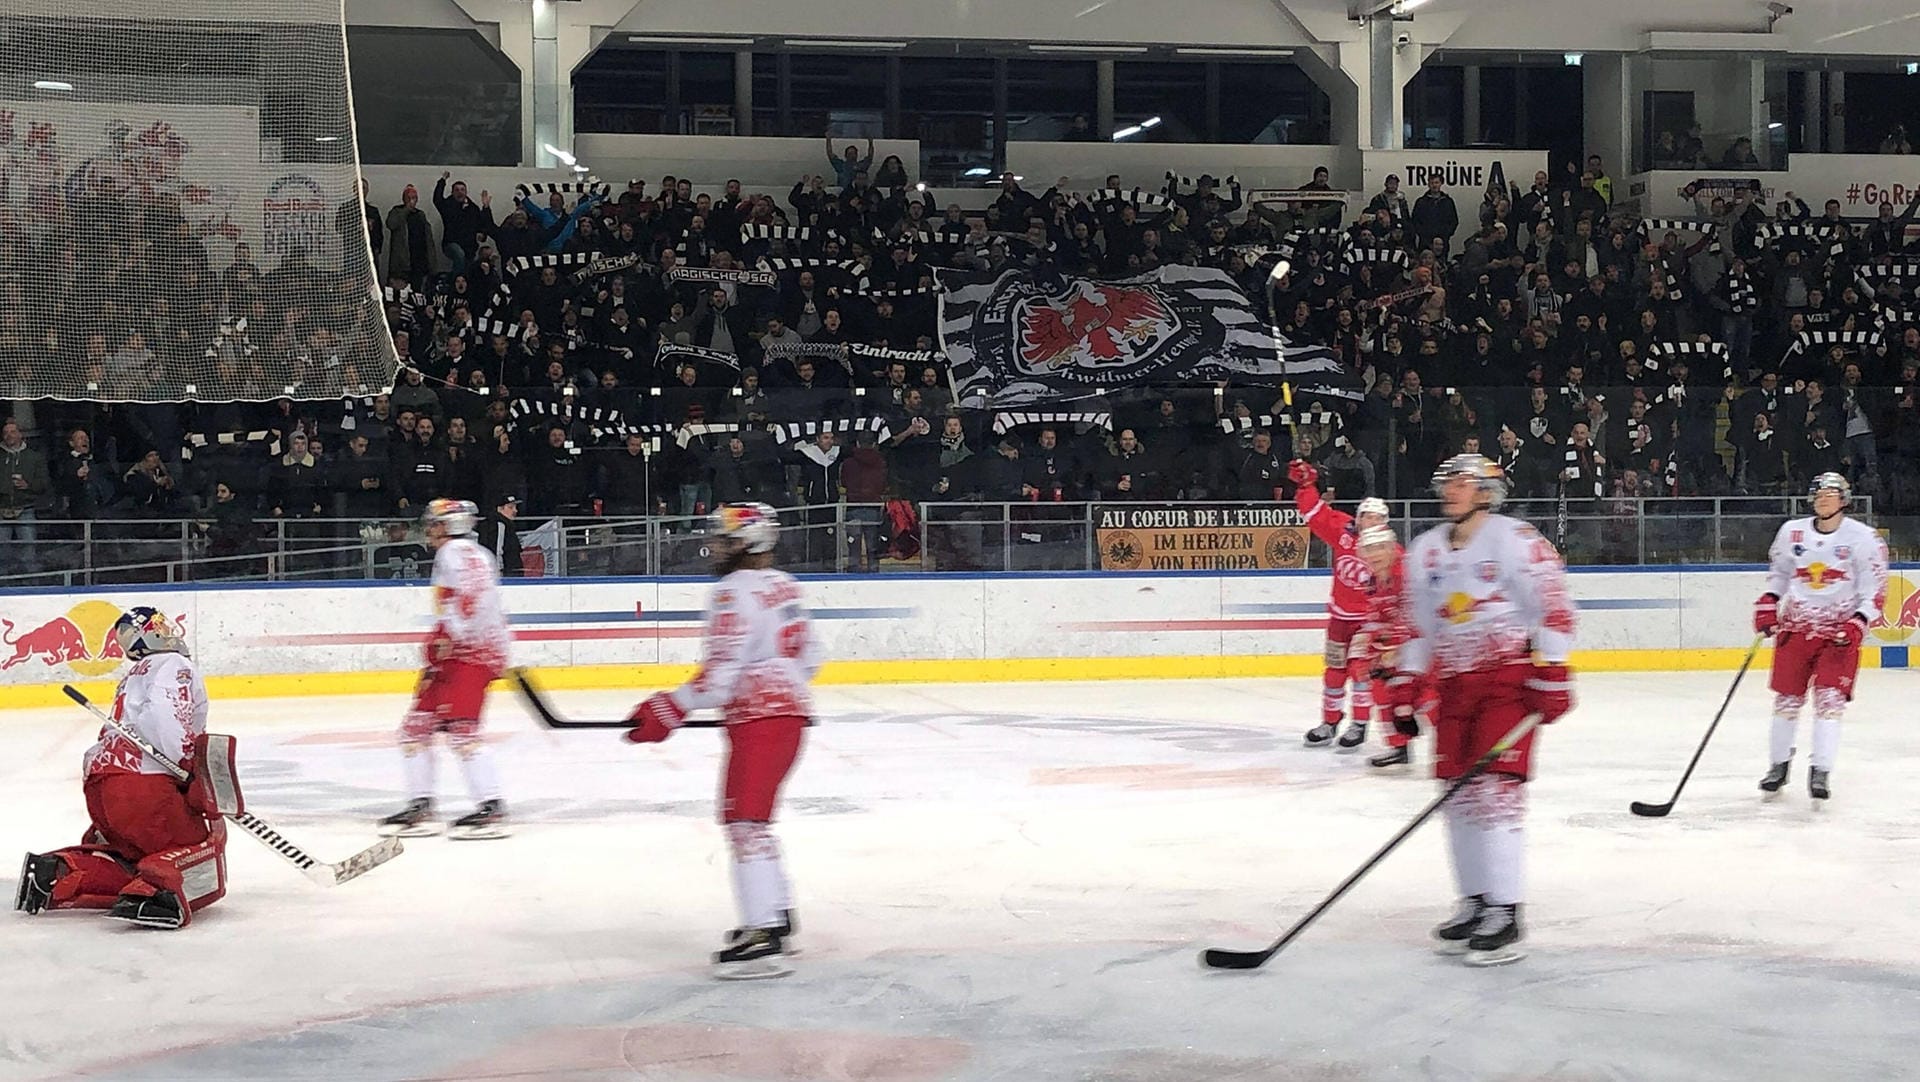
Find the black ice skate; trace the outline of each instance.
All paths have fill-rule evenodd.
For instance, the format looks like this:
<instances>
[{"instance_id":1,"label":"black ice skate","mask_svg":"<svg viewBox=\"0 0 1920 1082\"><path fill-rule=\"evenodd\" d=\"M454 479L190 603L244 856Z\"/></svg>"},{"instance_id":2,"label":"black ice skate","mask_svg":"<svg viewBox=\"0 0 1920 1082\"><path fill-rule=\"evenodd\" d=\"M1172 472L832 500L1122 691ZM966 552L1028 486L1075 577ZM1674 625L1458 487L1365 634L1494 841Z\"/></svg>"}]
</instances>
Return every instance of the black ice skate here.
<instances>
[{"instance_id":1,"label":"black ice skate","mask_svg":"<svg viewBox=\"0 0 1920 1082\"><path fill-rule=\"evenodd\" d=\"M784 958L784 940L779 928L747 929L743 935L730 941L726 947L713 955L713 976L723 980L769 979L787 976L793 971Z\"/></svg>"},{"instance_id":2,"label":"black ice skate","mask_svg":"<svg viewBox=\"0 0 1920 1082\"><path fill-rule=\"evenodd\" d=\"M1369 766L1378 769L1388 769L1409 766L1411 762L1410 745L1401 745L1369 759Z\"/></svg>"},{"instance_id":3,"label":"black ice skate","mask_svg":"<svg viewBox=\"0 0 1920 1082\"><path fill-rule=\"evenodd\" d=\"M1816 800L1827 800L1831 796L1828 781L1829 771L1816 767L1810 767L1808 784L1810 797Z\"/></svg>"},{"instance_id":4,"label":"black ice skate","mask_svg":"<svg viewBox=\"0 0 1920 1082\"><path fill-rule=\"evenodd\" d=\"M504 802L497 798L479 801L475 811L454 821L448 828L447 835L450 840L481 840L505 838L508 834Z\"/></svg>"},{"instance_id":5,"label":"black ice skate","mask_svg":"<svg viewBox=\"0 0 1920 1082\"><path fill-rule=\"evenodd\" d=\"M184 922L184 913L179 898L171 891L162 890L151 896L121 896L105 914L108 918L129 922L140 926L167 930L178 929Z\"/></svg>"},{"instance_id":6,"label":"black ice skate","mask_svg":"<svg viewBox=\"0 0 1920 1082\"><path fill-rule=\"evenodd\" d=\"M1436 943L1436 951L1441 954L1458 955L1467 952L1467 945L1488 907L1483 895L1476 894L1462 899L1454 915L1433 930L1432 935Z\"/></svg>"},{"instance_id":7,"label":"black ice skate","mask_svg":"<svg viewBox=\"0 0 1920 1082\"><path fill-rule=\"evenodd\" d=\"M414 798L400 811L379 821L379 834L390 837L420 837L438 833L438 826L433 820L432 801L428 798Z\"/></svg>"},{"instance_id":8,"label":"black ice skate","mask_svg":"<svg viewBox=\"0 0 1920 1082\"><path fill-rule=\"evenodd\" d=\"M1486 967L1509 964L1521 960L1525 953L1518 948L1523 933L1519 918L1520 905L1488 905L1467 944L1466 963L1471 966Z\"/></svg>"},{"instance_id":9,"label":"black ice skate","mask_svg":"<svg viewBox=\"0 0 1920 1082\"><path fill-rule=\"evenodd\" d=\"M802 952L795 940L797 929L797 913L792 909L782 909L781 914L781 923L770 930L780 933L782 940L782 953L789 957L797 956ZM730 947L749 935L751 930L746 928L735 928L726 933L726 943Z\"/></svg>"},{"instance_id":10,"label":"black ice skate","mask_svg":"<svg viewBox=\"0 0 1920 1082\"><path fill-rule=\"evenodd\" d=\"M58 857L28 853L23 861L14 909L31 915L43 911L50 902L53 886L66 869L63 861Z\"/></svg>"},{"instance_id":11,"label":"black ice skate","mask_svg":"<svg viewBox=\"0 0 1920 1082\"><path fill-rule=\"evenodd\" d=\"M1337 731L1335 724L1324 722L1307 731L1304 740L1307 747L1320 747L1331 743L1335 738Z\"/></svg>"},{"instance_id":12,"label":"black ice skate","mask_svg":"<svg viewBox=\"0 0 1920 1082\"><path fill-rule=\"evenodd\" d=\"M1349 722L1347 727L1338 739L1338 748L1342 751L1352 751L1365 744L1367 731L1367 723L1359 720L1354 720Z\"/></svg>"},{"instance_id":13,"label":"black ice skate","mask_svg":"<svg viewBox=\"0 0 1920 1082\"><path fill-rule=\"evenodd\" d=\"M1760 782L1759 787L1762 791L1771 794L1777 793L1785 784L1788 778L1790 760L1774 764Z\"/></svg>"}]
</instances>

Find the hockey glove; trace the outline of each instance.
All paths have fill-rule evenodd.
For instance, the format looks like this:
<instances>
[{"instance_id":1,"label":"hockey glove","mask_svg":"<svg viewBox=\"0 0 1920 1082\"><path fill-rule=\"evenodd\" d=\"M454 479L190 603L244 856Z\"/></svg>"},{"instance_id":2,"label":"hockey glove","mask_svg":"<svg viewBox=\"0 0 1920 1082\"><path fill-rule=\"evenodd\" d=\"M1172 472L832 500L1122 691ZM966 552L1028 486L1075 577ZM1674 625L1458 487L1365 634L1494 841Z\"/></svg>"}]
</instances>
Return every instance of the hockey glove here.
<instances>
[{"instance_id":1,"label":"hockey glove","mask_svg":"<svg viewBox=\"0 0 1920 1082\"><path fill-rule=\"evenodd\" d=\"M443 627L436 626L425 645L425 659L429 668L435 668L451 658L453 651L453 640L446 633Z\"/></svg>"},{"instance_id":2,"label":"hockey glove","mask_svg":"<svg viewBox=\"0 0 1920 1082\"><path fill-rule=\"evenodd\" d=\"M626 733L625 740L635 743L653 743L665 741L684 720L684 713L667 692L659 692L649 697L630 716L629 721L638 721L639 725Z\"/></svg>"},{"instance_id":3,"label":"hockey glove","mask_svg":"<svg viewBox=\"0 0 1920 1082\"><path fill-rule=\"evenodd\" d=\"M1295 459L1290 462L1287 475L1290 481L1297 486L1310 486L1315 485L1317 478L1317 470L1303 459Z\"/></svg>"},{"instance_id":4,"label":"hockey glove","mask_svg":"<svg viewBox=\"0 0 1920 1082\"><path fill-rule=\"evenodd\" d=\"M1539 713L1542 717L1542 724L1552 723L1570 711L1574 704L1572 678L1565 663L1545 663L1534 666L1523 690L1523 702L1529 713Z\"/></svg>"},{"instance_id":5,"label":"hockey glove","mask_svg":"<svg viewBox=\"0 0 1920 1082\"><path fill-rule=\"evenodd\" d=\"M1851 648L1858 648L1864 640L1868 628L1866 619L1857 613L1838 630L1835 638L1836 642Z\"/></svg>"},{"instance_id":6,"label":"hockey glove","mask_svg":"<svg viewBox=\"0 0 1920 1082\"><path fill-rule=\"evenodd\" d=\"M1780 598L1777 594L1769 592L1757 599L1754 606L1753 627L1756 634L1768 637L1773 634L1778 624L1778 606Z\"/></svg>"}]
</instances>

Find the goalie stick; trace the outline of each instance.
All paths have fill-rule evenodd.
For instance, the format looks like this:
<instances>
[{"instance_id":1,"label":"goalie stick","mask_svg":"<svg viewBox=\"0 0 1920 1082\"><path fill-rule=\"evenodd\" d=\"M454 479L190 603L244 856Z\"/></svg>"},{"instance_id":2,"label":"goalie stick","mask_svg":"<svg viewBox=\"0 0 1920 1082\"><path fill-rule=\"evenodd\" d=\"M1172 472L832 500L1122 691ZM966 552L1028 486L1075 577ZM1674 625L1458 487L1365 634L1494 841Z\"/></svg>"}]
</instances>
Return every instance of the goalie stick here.
<instances>
[{"instance_id":1,"label":"goalie stick","mask_svg":"<svg viewBox=\"0 0 1920 1082\"><path fill-rule=\"evenodd\" d=\"M581 720L567 719L556 712L539 689L534 686L526 668L513 668L509 674L538 720L546 727L557 729L631 729L637 725L633 720ZM681 723L680 728L719 728L724 724L716 720L688 720Z\"/></svg>"},{"instance_id":2,"label":"goalie stick","mask_svg":"<svg viewBox=\"0 0 1920 1082\"><path fill-rule=\"evenodd\" d=\"M1685 770L1671 798L1664 803L1656 804L1635 801L1630 804L1630 811L1637 816L1648 817L1664 817L1671 812L1704 752L1766 636L1757 635L1749 649L1720 707Z\"/></svg>"},{"instance_id":3,"label":"goalie stick","mask_svg":"<svg viewBox=\"0 0 1920 1082\"><path fill-rule=\"evenodd\" d=\"M286 839L270 825L247 812L229 817L249 834L260 841L318 885L330 887L347 882L389 861L403 852L403 845L400 838L388 838L342 861L331 863L320 862ZM189 780L188 772L154 748L135 731L102 711L71 685L62 685L65 694L158 762L179 781Z\"/></svg>"},{"instance_id":4,"label":"goalie stick","mask_svg":"<svg viewBox=\"0 0 1920 1082\"><path fill-rule=\"evenodd\" d=\"M1406 839L1464 786L1484 772L1500 756L1519 743L1540 722L1541 714L1530 714L1509 731L1444 791L1327 896L1269 947L1255 951L1240 951L1212 948L1202 951L1201 958L1202 967L1214 969L1257 969L1282 950Z\"/></svg>"}]
</instances>

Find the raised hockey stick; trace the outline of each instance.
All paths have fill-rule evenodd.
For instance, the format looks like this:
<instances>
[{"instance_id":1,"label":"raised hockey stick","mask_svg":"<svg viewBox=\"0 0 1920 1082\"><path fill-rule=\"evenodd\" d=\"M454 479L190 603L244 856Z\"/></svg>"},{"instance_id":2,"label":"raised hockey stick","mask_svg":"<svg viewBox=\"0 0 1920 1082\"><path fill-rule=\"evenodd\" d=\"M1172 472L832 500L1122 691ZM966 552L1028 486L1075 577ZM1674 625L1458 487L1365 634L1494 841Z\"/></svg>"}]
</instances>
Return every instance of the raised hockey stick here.
<instances>
[{"instance_id":1,"label":"raised hockey stick","mask_svg":"<svg viewBox=\"0 0 1920 1082\"><path fill-rule=\"evenodd\" d=\"M567 719L556 712L540 690L534 684L525 668L513 668L508 674L519 689L538 720L546 727L557 729L630 729L636 727L632 720L579 720ZM717 720L688 720L681 723L681 728L719 728L724 724Z\"/></svg>"},{"instance_id":2,"label":"raised hockey stick","mask_svg":"<svg viewBox=\"0 0 1920 1082\"><path fill-rule=\"evenodd\" d=\"M1672 811L1726 711L1742 680L1755 658L1765 635L1757 635L1749 649L1723 702L1697 748L1671 798L1667 802L1656 804L1635 801L1630 804L1630 811L1637 816L1650 817L1664 817Z\"/></svg>"},{"instance_id":3,"label":"raised hockey stick","mask_svg":"<svg viewBox=\"0 0 1920 1082\"><path fill-rule=\"evenodd\" d=\"M279 834L273 827L248 812L228 817L317 884L329 887L347 882L389 861L404 852L400 837L387 838L343 861L328 863L317 860ZM188 781L189 773L156 749L135 731L99 709L72 685L63 685L63 691L78 704L90 712L159 763L178 780Z\"/></svg>"},{"instance_id":4,"label":"raised hockey stick","mask_svg":"<svg viewBox=\"0 0 1920 1082\"><path fill-rule=\"evenodd\" d=\"M1530 714L1510 730L1414 818L1328 895L1270 946L1259 951L1240 951L1212 948L1203 951L1200 959L1203 967L1215 969L1255 969L1263 965L1288 945L1468 783L1483 773L1496 759L1519 743L1540 722L1541 714Z\"/></svg>"}]
</instances>

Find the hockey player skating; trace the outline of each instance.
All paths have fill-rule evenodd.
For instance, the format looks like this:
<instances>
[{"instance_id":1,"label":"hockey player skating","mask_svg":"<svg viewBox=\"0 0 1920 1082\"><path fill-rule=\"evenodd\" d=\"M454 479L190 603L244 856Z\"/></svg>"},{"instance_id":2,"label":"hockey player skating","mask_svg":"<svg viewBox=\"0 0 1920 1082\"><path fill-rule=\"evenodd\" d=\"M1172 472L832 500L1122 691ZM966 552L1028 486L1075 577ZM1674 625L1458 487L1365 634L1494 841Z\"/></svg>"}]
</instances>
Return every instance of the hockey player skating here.
<instances>
[{"instance_id":1,"label":"hockey player skating","mask_svg":"<svg viewBox=\"0 0 1920 1082\"><path fill-rule=\"evenodd\" d=\"M1430 674L1435 688L1435 776L1443 781L1457 778L1530 713L1549 724L1572 709L1572 686L1567 664L1575 628L1575 608L1567 593L1564 568L1552 545L1527 523L1494 513L1506 493L1505 477L1496 465L1478 454L1460 454L1444 463L1433 479L1447 521L1416 538L1406 555L1407 605L1415 636L1402 647L1399 665L1410 674ZM1470 965L1498 965L1521 958L1525 796L1534 731L1468 784L1444 807L1453 868L1462 900L1458 913L1433 931L1443 953L1464 954Z\"/></svg>"},{"instance_id":2,"label":"hockey player skating","mask_svg":"<svg viewBox=\"0 0 1920 1082\"><path fill-rule=\"evenodd\" d=\"M720 817L727 835L740 924L713 958L715 975L723 979L777 978L792 972L786 960L795 926L791 896L772 822L781 785L797 759L812 709L809 684L819 665L819 655L797 581L771 566L779 532L776 513L764 504L723 505L712 517L711 548L719 580L709 600L701 664L693 679L676 690L653 694L634 711L627 739L640 744L666 741L688 712L710 707L722 711L729 748L723 775Z\"/></svg>"},{"instance_id":3,"label":"hockey player skating","mask_svg":"<svg viewBox=\"0 0 1920 1082\"><path fill-rule=\"evenodd\" d=\"M1400 648L1412 634L1406 615L1404 601L1403 551L1390 527L1379 525L1367 527L1359 533L1359 551L1371 574L1368 615L1361 630L1352 640L1352 667L1366 674L1375 689L1375 706L1392 722L1386 737L1389 750L1368 760L1371 767L1386 769L1411 764L1411 742L1419 733L1417 714L1426 704L1428 681L1398 668Z\"/></svg>"},{"instance_id":4,"label":"hockey player skating","mask_svg":"<svg viewBox=\"0 0 1920 1082\"><path fill-rule=\"evenodd\" d=\"M80 845L26 856L14 908L32 914L47 909L104 909L109 917L148 927L172 929L188 926L194 913L219 900L226 891L225 828L211 788L217 783L238 789L225 738L206 738L208 703L204 685L179 632L159 611L142 605L122 614L110 633L132 666L117 686L111 715L189 772L191 780L184 783L113 728L105 726L83 758L83 790L91 824Z\"/></svg>"},{"instance_id":5,"label":"hockey player skating","mask_svg":"<svg viewBox=\"0 0 1920 1082\"><path fill-rule=\"evenodd\" d=\"M1845 515L1851 496L1849 483L1838 473L1826 472L1813 479L1809 492L1813 515L1786 521L1772 542L1767 590L1755 603L1754 632L1776 637L1770 685L1775 694L1770 743L1770 767L1759 788L1776 794L1788 780L1799 717L1811 686L1814 708L1813 734L1808 783L1810 796L1821 801L1830 797L1829 777L1838 750L1841 718L1854 689L1862 640L1884 603L1888 577L1888 554L1879 535L1864 523Z\"/></svg>"},{"instance_id":6,"label":"hockey player skating","mask_svg":"<svg viewBox=\"0 0 1920 1082\"><path fill-rule=\"evenodd\" d=\"M381 822L382 833L407 837L434 833L433 802L435 791L434 736L442 733L461 767L477 809L449 825L448 836L459 840L506 837L506 815L497 771L479 730L487 686L505 670L511 639L494 558L472 538L478 511L468 500L434 499L422 515L428 544L435 552L432 579L436 624L424 649L426 664L399 733L409 804Z\"/></svg>"},{"instance_id":7,"label":"hockey player skating","mask_svg":"<svg viewBox=\"0 0 1920 1082\"><path fill-rule=\"evenodd\" d=\"M1308 463L1297 458L1289 466L1288 477L1296 486L1296 507L1303 514L1312 533L1327 545L1332 555L1333 586L1329 601L1324 657L1322 720L1305 734L1305 744L1316 747L1333 742L1345 713L1347 685L1351 678L1353 694L1353 720L1337 742L1342 750L1353 750L1363 745L1372 711L1372 689L1366 671L1350 670L1349 644L1366 619L1371 575L1358 551L1360 531L1370 526L1386 525L1390 514L1386 503L1372 496L1360 501L1356 518L1334 508L1322 499L1317 489L1317 471Z\"/></svg>"}]
</instances>

